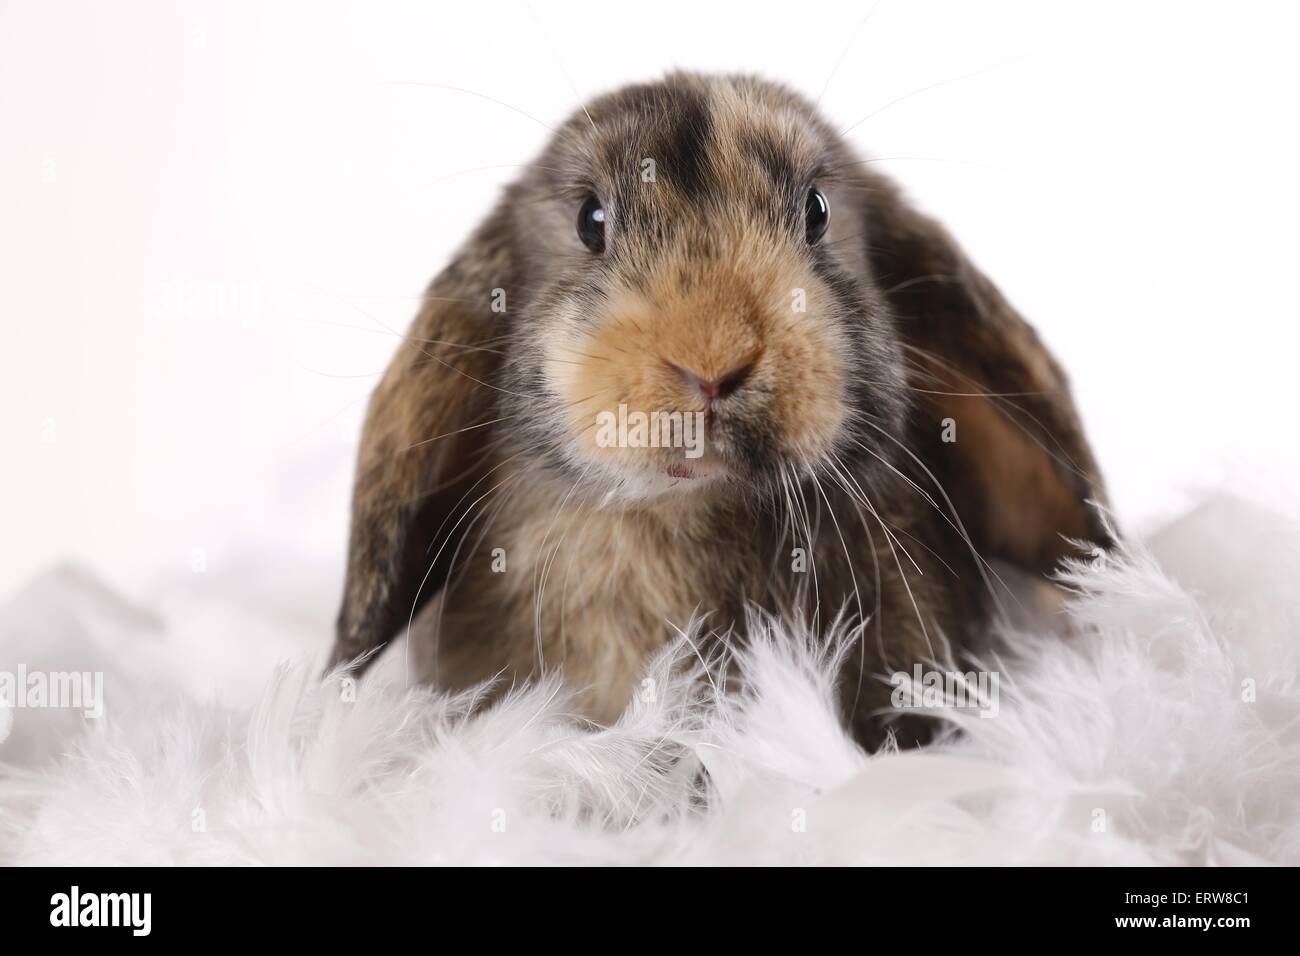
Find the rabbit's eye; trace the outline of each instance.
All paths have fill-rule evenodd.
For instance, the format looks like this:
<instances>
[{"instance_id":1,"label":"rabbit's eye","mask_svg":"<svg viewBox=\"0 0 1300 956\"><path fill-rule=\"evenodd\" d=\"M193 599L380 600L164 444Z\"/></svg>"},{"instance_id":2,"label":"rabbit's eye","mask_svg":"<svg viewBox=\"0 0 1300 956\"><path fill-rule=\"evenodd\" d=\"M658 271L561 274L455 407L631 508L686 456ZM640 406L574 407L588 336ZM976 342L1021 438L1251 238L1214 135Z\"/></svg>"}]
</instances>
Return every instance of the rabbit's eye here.
<instances>
[{"instance_id":1,"label":"rabbit's eye","mask_svg":"<svg viewBox=\"0 0 1300 956\"><path fill-rule=\"evenodd\" d=\"M580 208L577 225L579 238L591 251L598 254L603 252L605 244L605 212L599 200L595 195L590 195Z\"/></svg>"},{"instance_id":2,"label":"rabbit's eye","mask_svg":"<svg viewBox=\"0 0 1300 956\"><path fill-rule=\"evenodd\" d=\"M823 193L818 188L814 188L809 191L806 203L806 238L809 244L815 244L824 234L828 226L829 214L829 205Z\"/></svg>"}]
</instances>

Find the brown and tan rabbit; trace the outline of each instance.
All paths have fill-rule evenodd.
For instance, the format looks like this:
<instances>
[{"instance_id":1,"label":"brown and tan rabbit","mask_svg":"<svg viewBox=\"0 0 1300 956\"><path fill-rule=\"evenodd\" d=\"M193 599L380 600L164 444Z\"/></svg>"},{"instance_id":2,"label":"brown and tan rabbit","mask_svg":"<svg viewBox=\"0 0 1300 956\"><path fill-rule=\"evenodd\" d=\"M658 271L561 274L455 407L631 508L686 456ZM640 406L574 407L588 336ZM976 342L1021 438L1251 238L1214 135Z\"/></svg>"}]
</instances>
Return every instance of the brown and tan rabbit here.
<instances>
[{"instance_id":1,"label":"brown and tan rabbit","mask_svg":"<svg viewBox=\"0 0 1300 956\"><path fill-rule=\"evenodd\" d=\"M778 85L747 77L678 74L596 99L569 121L429 288L423 307L370 401L356 475L347 577L333 661L348 662L411 629L410 657L422 678L456 688L501 675L505 684L560 668L590 718L616 718L636 686L647 658L699 614L715 635L743 622L748 607L824 624L840 610L867 624L844 669L841 706L860 739L876 742L890 688L874 676L971 646L996 612L998 586L987 565L994 558L1044 573L1070 549L1067 539L1108 540L1089 503L1104 494L1062 372L1035 334L938 224L913 210L890 182L870 170L805 100Z\"/></svg>"}]
</instances>

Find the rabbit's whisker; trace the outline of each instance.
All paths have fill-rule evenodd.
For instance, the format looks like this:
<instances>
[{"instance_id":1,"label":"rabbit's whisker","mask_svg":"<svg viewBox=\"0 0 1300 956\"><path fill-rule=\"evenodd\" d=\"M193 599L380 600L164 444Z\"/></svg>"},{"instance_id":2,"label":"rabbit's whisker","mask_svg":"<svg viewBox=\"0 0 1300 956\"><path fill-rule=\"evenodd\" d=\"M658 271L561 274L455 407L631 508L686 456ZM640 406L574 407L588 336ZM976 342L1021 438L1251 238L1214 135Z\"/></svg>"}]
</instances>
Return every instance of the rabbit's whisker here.
<instances>
[{"instance_id":1,"label":"rabbit's whisker","mask_svg":"<svg viewBox=\"0 0 1300 956\"><path fill-rule=\"evenodd\" d=\"M591 467L589 464L574 482L556 507L540 546L538 554L543 566L539 568L535 566L533 578L534 602L534 623L537 664L540 671L544 663L542 621L543 612L542 603L543 591L545 582L546 550L547 543L561 512L579 486L584 481Z\"/></svg>"},{"instance_id":2,"label":"rabbit's whisker","mask_svg":"<svg viewBox=\"0 0 1300 956\"><path fill-rule=\"evenodd\" d=\"M1055 430L1049 428L1036 416L1021 405L1011 401L1003 394L992 393L981 390L976 397L987 397L994 400L994 406L1006 420L1015 426L1045 454L1062 467L1080 478L1087 479L1087 474L1071 459L1055 434ZM904 343L904 347L919 353L925 358L941 365L958 377L970 382L978 387L979 383L940 357L917 346ZM1047 448L1042 441L1008 410L1008 408L1026 417L1052 438L1060 455ZM1034 397L1036 393L1031 392L1022 394L1016 397Z\"/></svg>"},{"instance_id":3,"label":"rabbit's whisker","mask_svg":"<svg viewBox=\"0 0 1300 956\"><path fill-rule=\"evenodd\" d=\"M454 366L415 344L415 340L403 337L394 329L354 303L332 293L324 292L331 295L348 306L394 334L403 338L403 345L409 345L415 348L428 358L478 385L508 394L513 394L523 398L529 398L483 381Z\"/></svg>"},{"instance_id":4,"label":"rabbit's whisker","mask_svg":"<svg viewBox=\"0 0 1300 956\"><path fill-rule=\"evenodd\" d=\"M863 28L879 6L882 0L876 0L858 24L845 45L827 77L815 102L819 106L829 86L839 69L844 59Z\"/></svg>"},{"instance_id":5,"label":"rabbit's whisker","mask_svg":"<svg viewBox=\"0 0 1300 956\"><path fill-rule=\"evenodd\" d=\"M1022 54L984 67L980 69L942 80L928 85L899 96L841 130L839 135L844 136L858 126L895 105L920 94L967 79L969 79L1027 58L1029 54Z\"/></svg>"},{"instance_id":6,"label":"rabbit's whisker","mask_svg":"<svg viewBox=\"0 0 1300 956\"><path fill-rule=\"evenodd\" d=\"M521 452L503 459L474 481L448 511L447 515L435 530L431 542L426 548L426 556L430 552L447 522L460 508L464 501L472 495L475 489L494 473L519 457L523 453ZM458 479L443 482L442 488L453 487ZM465 475L471 472L467 471Z\"/></svg>"},{"instance_id":7,"label":"rabbit's whisker","mask_svg":"<svg viewBox=\"0 0 1300 956\"><path fill-rule=\"evenodd\" d=\"M406 632L406 662L408 679L412 676L411 657L411 650L413 643L411 635L415 613L420 604L420 596L439 558L459 526L472 511L476 505L504 484L518 477L521 471L508 475L469 505L465 511L448 532L441 545L430 561L417 589L409 611ZM437 666L435 654L435 670Z\"/></svg>"},{"instance_id":8,"label":"rabbit's whisker","mask_svg":"<svg viewBox=\"0 0 1300 956\"><path fill-rule=\"evenodd\" d=\"M548 47L560 70L577 99L582 103L582 110L589 122L593 131L599 132L585 104L585 98L580 95L578 91L541 22L528 0L524 0L524 5L528 10Z\"/></svg>"},{"instance_id":9,"label":"rabbit's whisker","mask_svg":"<svg viewBox=\"0 0 1300 956\"><path fill-rule=\"evenodd\" d=\"M868 546L873 566L875 602L871 617L876 634L876 641L879 660L883 663L887 657L883 635L883 624L881 612L882 598L882 582L879 561L874 534L862 510L848 486L848 473L838 456L833 456L834 476L840 485L848 494L849 503L856 513L868 540ZM859 669L850 716L856 715L862 687L865 676L865 631L866 623L864 620L859 655Z\"/></svg>"},{"instance_id":10,"label":"rabbit's whisker","mask_svg":"<svg viewBox=\"0 0 1300 956\"><path fill-rule=\"evenodd\" d=\"M494 104L510 110L530 120L557 135L563 135L562 131L543 121L534 115L512 104L478 91L454 85L424 81L404 81L392 80L384 81L383 85L394 86L404 86L437 89L471 96Z\"/></svg>"},{"instance_id":11,"label":"rabbit's whisker","mask_svg":"<svg viewBox=\"0 0 1300 956\"><path fill-rule=\"evenodd\" d=\"M832 168L833 173L848 168L886 162L925 162L972 167L999 172L1008 172L1005 168L997 165L971 160L947 157L939 157L912 155L897 155L895 156L879 156L840 164ZM872 190L868 187L861 187L849 186L849 188L860 188L868 192Z\"/></svg>"},{"instance_id":12,"label":"rabbit's whisker","mask_svg":"<svg viewBox=\"0 0 1300 956\"><path fill-rule=\"evenodd\" d=\"M512 419L517 416L503 416L483 422L468 425L458 429L441 434L432 438L422 440L407 446L403 449L399 449L398 453L402 453L418 447L438 441L445 438Z\"/></svg>"},{"instance_id":13,"label":"rabbit's whisker","mask_svg":"<svg viewBox=\"0 0 1300 956\"><path fill-rule=\"evenodd\" d=\"M505 169L525 169L536 168L563 174L564 170L558 168L529 163L495 164L469 168L458 170L422 184L418 188L430 188L441 183L473 173Z\"/></svg>"},{"instance_id":14,"label":"rabbit's whisker","mask_svg":"<svg viewBox=\"0 0 1300 956\"><path fill-rule=\"evenodd\" d=\"M843 237L839 239L824 243L825 246L829 247L838 245L842 243L851 241L858 240L864 237L865 233L856 233L849 236Z\"/></svg>"},{"instance_id":15,"label":"rabbit's whisker","mask_svg":"<svg viewBox=\"0 0 1300 956\"><path fill-rule=\"evenodd\" d=\"M989 577L990 573L1014 601L1017 597L991 564L980 554L962 520L955 505L941 482L917 455L900 440L878 425L868 420L867 424L878 431L897 446L926 474L942 496L952 517L951 525L955 528L974 559L984 584L1000 613L1005 617L1005 611Z\"/></svg>"},{"instance_id":16,"label":"rabbit's whisker","mask_svg":"<svg viewBox=\"0 0 1300 956\"><path fill-rule=\"evenodd\" d=\"M860 592L855 569L855 560L849 549L834 511L832 504L814 470L810 468L809 476L826 506L838 538L841 544L852 584L857 613L857 620L861 626L865 626L866 620L864 614Z\"/></svg>"},{"instance_id":17,"label":"rabbit's whisker","mask_svg":"<svg viewBox=\"0 0 1300 956\"><path fill-rule=\"evenodd\" d=\"M488 520L468 553L471 557L478 552L487 533L507 502L511 501L522 485L513 485L499 500L483 509L466 528L459 540L449 563L449 574L444 586L446 595L450 595L458 584L467 574L467 566L461 565L458 569L457 564L462 548L476 525L487 515ZM447 598L439 599L433 627L435 683L438 679L437 670L439 666L438 657L444 610L448 602ZM489 491L489 495L502 485L504 481Z\"/></svg>"},{"instance_id":18,"label":"rabbit's whisker","mask_svg":"<svg viewBox=\"0 0 1300 956\"><path fill-rule=\"evenodd\" d=\"M858 485L862 495L861 500L883 531L899 572L901 580L912 604L916 618L931 654L933 656L933 645L928 630L906 573L897 552L901 550L918 574L924 577L924 573L910 553L895 536L862 488Z\"/></svg>"},{"instance_id":19,"label":"rabbit's whisker","mask_svg":"<svg viewBox=\"0 0 1300 956\"><path fill-rule=\"evenodd\" d=\"M328 320L293 317L288 321L327 326L374 334L391 335L409 341L443 346L451 348L458 348L468 351L477 351L488 352L493 354L504 355L501 351L479 345L468 345L442 340L420 338L413 336L404 337L399 333L386 328L374 328L348 323L336 322ZM504 341L505 335L483 341L488 342Z\"/></svg>"},{"instance_id":20,"label":"rabbit's whisker","mask_svg":"<svg viewBox=\"0 0 1300 956\"><path fill-rule=\"evenodd\" d=\"M815 631L820 623L820 583L818 579L815 543L820 529L820 510L815 528L802 485L796 474L792 471L789 478L793 498L798 505L804 532L804 540L812 580L814 605L812 617L812 626Z\"/></svg>"}]
</instances>

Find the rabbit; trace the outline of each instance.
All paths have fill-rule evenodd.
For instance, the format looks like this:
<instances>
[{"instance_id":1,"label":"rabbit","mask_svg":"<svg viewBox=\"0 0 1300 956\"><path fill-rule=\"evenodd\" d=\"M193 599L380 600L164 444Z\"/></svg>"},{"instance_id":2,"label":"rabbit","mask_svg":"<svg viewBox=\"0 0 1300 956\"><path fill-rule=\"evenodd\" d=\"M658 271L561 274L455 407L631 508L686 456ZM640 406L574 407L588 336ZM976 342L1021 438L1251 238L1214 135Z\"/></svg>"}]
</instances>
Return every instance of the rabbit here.
<instances>
[{"instance_id":1,"label":"rabbit","mask_svg":"<svg viewBox=\"0 0 1300 956\"><path fill-rule=\"evenodd\" d=\"M958 656L979 644L1000 613L999 563L1042 575L1089 542L1108 547L1112 530L1099 517L1105 490L1061 368L1030 327L938 223L915 209L889 180L870 168L801 95L760 78L676 73L598 97L567 121L430 286L416 318L370 399L357 460L345 586L331 661L363 668L379 647L409 631L408 655L418 679L457 689L496 679L498 688L558 669L583 716L602 724L616 719L638 687L649 657L698 622L713 641L742 639L747 616L759 612L828 627L837 616L857 626L835 690L846 727L869 747L885 739L891 691L880 675ZM656 415L650 429L614 425Z\"/></svg>"}]
</instances>

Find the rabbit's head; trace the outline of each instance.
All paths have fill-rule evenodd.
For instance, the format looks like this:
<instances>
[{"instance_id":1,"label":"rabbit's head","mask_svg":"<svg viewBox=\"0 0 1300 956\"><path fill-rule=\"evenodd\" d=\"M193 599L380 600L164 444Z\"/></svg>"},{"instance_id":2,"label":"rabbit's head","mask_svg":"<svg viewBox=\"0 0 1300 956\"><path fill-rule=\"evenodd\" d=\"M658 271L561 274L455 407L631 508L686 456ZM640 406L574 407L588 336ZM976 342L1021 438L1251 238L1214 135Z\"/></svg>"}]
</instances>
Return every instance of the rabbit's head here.
<instances>
[{"instance_id":1,"label":"rabbit's head","mask_svg":"<svg viewBox=\"0 0 1300 956\"><path fill-rule=\"evenodd\" d=\"M675 495L766 493L782 474L796 475L866 457L863 448L891 458L895 450L876 428L899 434L908 395L903 353L887 303L876 292L863 233L871 202L850 152L807 103L768 83L680 76L665 83L633 87L597 100L567 123L506 201L506 209L526 283L511 316L503 379L512 448L569 484L589 484L624 502Z\"/></svg>"}]
</instances>

